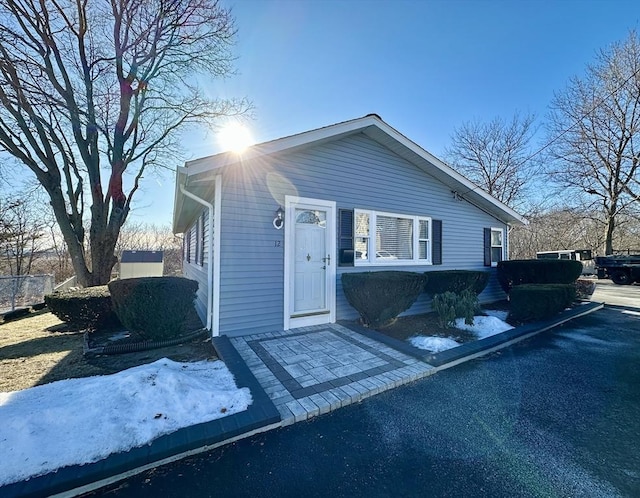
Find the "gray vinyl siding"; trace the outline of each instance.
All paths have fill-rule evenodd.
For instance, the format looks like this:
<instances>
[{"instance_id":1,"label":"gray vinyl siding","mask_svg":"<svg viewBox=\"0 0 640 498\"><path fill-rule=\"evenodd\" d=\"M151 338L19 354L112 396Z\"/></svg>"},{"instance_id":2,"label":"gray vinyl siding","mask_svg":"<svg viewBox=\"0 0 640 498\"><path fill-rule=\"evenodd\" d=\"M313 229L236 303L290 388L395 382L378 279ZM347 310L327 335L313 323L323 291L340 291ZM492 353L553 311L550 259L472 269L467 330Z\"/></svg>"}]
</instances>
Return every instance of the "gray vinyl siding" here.
<instances>
[{"instance_id":1,"label":"gray vinyl siding","mask_svg":"<svg viewBox=\"0 0 640 498\"><path fill-rule=\"evenodd\" d=\"M207 320L206 314L207 310L208 266L209 222L209 210L204 208L201 214L204 218L204 226L203 231L204 243L200 245L203 249L203 263L201 266L199 257L196 259L196 246L198 243L197 230L198 218L195 219L187 232L191 232L191 238L190 261L188 262L185 255L183 261L183 277L198 281L198 288L196 295L195 308L204 325Z\"/></svg>"},{"instance_id":2,"label":"gray vinyl siding","mask_svg":"<svg viewBox=\"0 0 640 498\"><path fill-rule=\"evenodd\" d=\"M338 209L358 208L402 214L424 216L443 221L442 266L405 266L339 267L337 278L337 320L357 318L355 310L347 303L342 290L340 275L345 272L377 271L387 269L414 271L457 269L489 269L483 266L483 229L487 227L501 227L506 229L505 224L465 201L455 200L449 188L363 134L276 156L263 158L222 170L222 207L220 332L224 334L234 335L277 330L283 328L284 250L284 231L274 229L272 222L276 209L284 204L284 194L335 201ZM502 296L493 277L492 283L480 298L484 301L494 300ZM429 310L429 297L423 294L408 313L418 313Z\"/></svg>"},{"instance_id":3,"label":"gray vinyl siding","mask_svg":"<svg viewBox=\"0 0 640 498\"><path fill-rule=\"evenodd\" d=\"M204 268L208 265L208 251L209 229L209 210L205 209L203 213L203 241L202 245L203 249L203 256L202 258Z\"/></svg>"}]
</instances>

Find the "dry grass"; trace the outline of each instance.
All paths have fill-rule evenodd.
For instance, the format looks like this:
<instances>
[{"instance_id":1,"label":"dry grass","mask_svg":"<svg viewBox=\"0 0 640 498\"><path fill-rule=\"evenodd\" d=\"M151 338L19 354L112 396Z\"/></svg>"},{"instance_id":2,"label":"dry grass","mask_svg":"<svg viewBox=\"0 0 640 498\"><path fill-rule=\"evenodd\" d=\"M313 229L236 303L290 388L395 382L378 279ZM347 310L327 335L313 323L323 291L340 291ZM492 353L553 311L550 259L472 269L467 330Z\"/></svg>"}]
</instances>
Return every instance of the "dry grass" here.
<instances>
[{"instance_id":1,"label":"dry grass","mask_svg":"<svg viewBox=\"0 0 640 498\"><path fill-rule=\"evenodd\" d=\"M177 361L195 361L215 358L215 352L209 340L198 340L190 343L141 352L101 356L90 358L83 356L83 331L71 331L57 318L46 310L42 310L0 325L0 392L16 391L59 380L109 374L167 357Z\"/></svg>"}]
</instances>

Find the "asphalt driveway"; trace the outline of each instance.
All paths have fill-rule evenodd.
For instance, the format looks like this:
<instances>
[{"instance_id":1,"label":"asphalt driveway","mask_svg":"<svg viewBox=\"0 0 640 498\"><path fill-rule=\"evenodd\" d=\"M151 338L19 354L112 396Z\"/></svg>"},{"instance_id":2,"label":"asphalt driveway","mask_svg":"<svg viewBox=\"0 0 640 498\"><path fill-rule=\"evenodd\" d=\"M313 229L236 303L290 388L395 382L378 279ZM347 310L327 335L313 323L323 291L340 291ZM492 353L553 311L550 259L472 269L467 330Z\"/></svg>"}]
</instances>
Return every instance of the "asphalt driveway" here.
<instances>
[{"instance_id":1,"label":"asphalt driveway","mask_svg":"<svg viewBox=\"0 0 640 498\"><path fill-rule=\"evenodd\" d=\"M636 283L629 285L616 285L610 280L605 279L601 280L596 280L596 289L591 299L592 301L604 303L608 305L636 308L640 309L640 283Z\"/></svg>"},{"instance_id":2,"label":"asphalt driveway","mask_svg":"<svg viewBox=\"0 0 640 498\"><path fill-rule=\"evenodd\" d=\"M146 472L99 491L94 495L191 497L214 496L280 497L285 496L385 497L390 496L640 496L640 312L604 309L479 360L477 359L312 420L256 436L219 449Z\"/></svg>"}]
</instances>

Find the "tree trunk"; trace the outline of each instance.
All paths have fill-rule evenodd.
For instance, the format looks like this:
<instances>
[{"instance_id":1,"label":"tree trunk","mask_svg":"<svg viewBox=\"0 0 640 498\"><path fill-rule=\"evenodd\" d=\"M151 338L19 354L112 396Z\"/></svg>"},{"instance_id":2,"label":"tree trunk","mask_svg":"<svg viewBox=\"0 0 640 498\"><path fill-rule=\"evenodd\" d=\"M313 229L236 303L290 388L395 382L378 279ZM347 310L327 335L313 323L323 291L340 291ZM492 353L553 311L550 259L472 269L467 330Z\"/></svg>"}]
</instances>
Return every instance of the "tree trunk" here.
<instances>
[{"instance_id":1,"label":"tree trunk","mask_svg":"<svg viewBox=\"0 0 640 498\"><path fill-rule=\"evenodd\" d=\"M613 255L613 235L615 227L615 214L607 213L606 223L605 228L605 255Z\"/></svg>"}]
</instances>

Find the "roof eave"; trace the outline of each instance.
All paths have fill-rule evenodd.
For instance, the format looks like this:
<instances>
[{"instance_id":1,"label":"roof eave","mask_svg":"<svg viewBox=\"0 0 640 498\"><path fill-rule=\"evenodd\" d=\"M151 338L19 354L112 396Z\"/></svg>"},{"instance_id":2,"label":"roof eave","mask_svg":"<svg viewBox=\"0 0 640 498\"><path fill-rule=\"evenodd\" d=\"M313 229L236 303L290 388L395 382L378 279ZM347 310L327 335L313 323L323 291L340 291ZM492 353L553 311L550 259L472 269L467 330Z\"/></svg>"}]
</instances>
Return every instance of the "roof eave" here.
<instances>
[{"instance_id":1,"label":"roof eave","mask_svg":"<svg viewBox=\"0 0 640 498\"><path fill-rule=\"evenodd\" d=\"M176 193L173 226L174 233L182 233L187 227L188 217L185 211L185 196L180 192L181 185L185 188L190 177L198 177L201 182L212 176L207 174L240 162L246 162L260 157L311 145L361 132L385 146L448 186L457 194L480 209L509 224L527 224L526 220L516 212L484 191L445 163L400 133L377 116L371 114L363 117L259 144L250 147L242 154L227 152L186 162L184 167L179 167L176 178Z\"/></svg>"}]
</instances>

